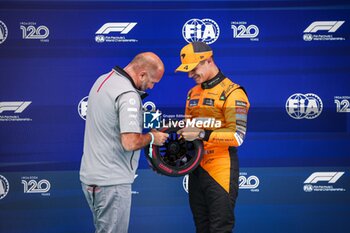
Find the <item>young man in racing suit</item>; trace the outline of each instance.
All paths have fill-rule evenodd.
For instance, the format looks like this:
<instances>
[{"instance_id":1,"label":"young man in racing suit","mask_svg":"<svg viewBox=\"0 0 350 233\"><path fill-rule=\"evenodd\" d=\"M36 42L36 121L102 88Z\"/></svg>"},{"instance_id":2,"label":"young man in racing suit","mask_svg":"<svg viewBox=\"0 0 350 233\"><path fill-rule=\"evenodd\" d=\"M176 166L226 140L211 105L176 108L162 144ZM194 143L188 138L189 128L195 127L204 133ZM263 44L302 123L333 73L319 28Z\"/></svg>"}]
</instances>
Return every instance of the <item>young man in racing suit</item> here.
<instances>
[{"instance_id":1,"label":"young man in racing suit","mask_svg":"<svg viewBox=\"0 0 350 233\"><path fill-rule=\"evenodd\" d=\"M197 139L203 140L205 153L202 160L196 170L189 175L189 199L190 205L193 215L197 233L231 233L235 225L234 209L238 191L239 167L237 153L237 147L242 144L246 133L247 119L248 110L250 106L246 92L242 87L234 83L221 72L214 62L212 49L206 44L202 42L193 42L182 48L180 55L182 64L175 71L188 72L188 76L194 80L197 85L188 92L185 113L187 118L202 121L215 121L215 124L211 124L209 128L203 128L189 127L181 129L178 133L182 135L186 140L191 141Z\"/></svg>"}]
</instances>

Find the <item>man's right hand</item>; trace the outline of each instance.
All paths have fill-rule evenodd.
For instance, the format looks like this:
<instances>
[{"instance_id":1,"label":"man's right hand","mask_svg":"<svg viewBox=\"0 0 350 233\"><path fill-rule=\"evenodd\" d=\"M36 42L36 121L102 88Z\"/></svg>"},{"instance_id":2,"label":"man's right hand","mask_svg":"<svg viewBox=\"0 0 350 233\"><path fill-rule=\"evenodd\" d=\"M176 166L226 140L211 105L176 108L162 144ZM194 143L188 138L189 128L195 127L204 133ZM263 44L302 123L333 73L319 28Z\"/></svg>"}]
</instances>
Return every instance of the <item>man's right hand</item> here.
<instances>
[{"instance_id":1,"label":"man's right hand","mask_svg":"<svg viewBox=\"0 0 350 233\"><path fill-rule=\"evenodd\" d=\"M152 130L151 133L152 133L154 137L154 141L153 144L158 146L162 146L165 142L169 136L169 134L168 133L164 133L157 130Z\"/></svg>"}]
</instances>

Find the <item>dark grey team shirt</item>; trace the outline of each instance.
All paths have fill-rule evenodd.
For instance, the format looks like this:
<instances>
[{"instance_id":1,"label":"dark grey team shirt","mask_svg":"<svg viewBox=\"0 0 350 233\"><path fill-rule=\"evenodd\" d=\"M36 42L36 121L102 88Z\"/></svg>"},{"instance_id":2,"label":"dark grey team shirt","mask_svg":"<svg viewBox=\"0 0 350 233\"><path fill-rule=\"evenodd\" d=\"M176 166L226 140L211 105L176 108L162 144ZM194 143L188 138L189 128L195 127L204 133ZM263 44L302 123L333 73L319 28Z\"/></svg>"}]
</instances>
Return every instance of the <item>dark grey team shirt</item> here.
<instances>
[{"instance_id":1,"label":"dark grey team shirt","mask_svg":"<svg viewBox=\"0 0 350 233\"><path fill-rule=\"evenodd\" d=\"M121 143L121 133L142 133L142 103L139 91L135 89L129 80L114 69L111 73L105 74L97 79L89 93L86 121L84 140L84 148L80 171L80 181L88 185L97 185L102 186L133 183L140 155L140 150L134 151L125 151Z\"/></svg>"}]
</instances>

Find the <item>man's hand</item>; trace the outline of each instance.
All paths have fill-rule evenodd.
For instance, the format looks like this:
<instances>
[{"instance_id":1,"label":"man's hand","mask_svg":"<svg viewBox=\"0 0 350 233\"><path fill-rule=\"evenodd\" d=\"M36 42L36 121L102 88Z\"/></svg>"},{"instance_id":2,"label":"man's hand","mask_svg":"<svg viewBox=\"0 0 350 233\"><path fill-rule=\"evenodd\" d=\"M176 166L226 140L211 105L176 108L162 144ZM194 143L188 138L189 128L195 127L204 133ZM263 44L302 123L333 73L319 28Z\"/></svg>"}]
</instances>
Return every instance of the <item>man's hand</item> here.
<instances>
[{"instance_id":1,"label":"man's hand","mask_svg":"<svg viewBox=\"0 0 350 233\"><path fill-rule=\"evenodd\" d=\"M154 141L153 144L158 146L162 146L165 142L169 136L169 134L158 131L154 129L150 132L152 133L154 137Z\"/></svg>"},{"instance_id":2,"label":"man's hand","mask_svg":"<svg viewBox=\"0 0 350 233\"><path fill-rule=\"evenodd\" d=\"M194 140L199 138L199 133L203 130L195 127L187 127L182 129L181 128L178 132L177 130L177 134L180 134L185 140L190 141L194 141Z\"/></svg>"}]
</instances>

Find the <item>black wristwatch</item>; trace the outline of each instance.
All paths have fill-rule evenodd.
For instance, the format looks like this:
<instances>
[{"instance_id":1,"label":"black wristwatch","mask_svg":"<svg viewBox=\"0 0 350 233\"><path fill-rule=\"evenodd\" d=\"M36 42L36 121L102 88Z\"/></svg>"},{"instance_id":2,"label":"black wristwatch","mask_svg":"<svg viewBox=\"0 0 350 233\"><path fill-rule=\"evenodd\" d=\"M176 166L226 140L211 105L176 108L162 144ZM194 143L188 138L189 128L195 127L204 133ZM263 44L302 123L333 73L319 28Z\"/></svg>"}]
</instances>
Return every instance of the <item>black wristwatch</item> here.
<instances>
[{"instance_id":1,"label":"black wristwatch","mask_svg":"<svg viewBox=\"0 0 350 233\"><path fill-rule=\"evenodd\" d=\"M198 137L200 137L198 138L203 140L205 136L205 131L203 130L202 129L199 133Z\"/></svg>"}]
</instances>

